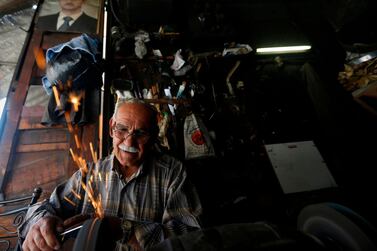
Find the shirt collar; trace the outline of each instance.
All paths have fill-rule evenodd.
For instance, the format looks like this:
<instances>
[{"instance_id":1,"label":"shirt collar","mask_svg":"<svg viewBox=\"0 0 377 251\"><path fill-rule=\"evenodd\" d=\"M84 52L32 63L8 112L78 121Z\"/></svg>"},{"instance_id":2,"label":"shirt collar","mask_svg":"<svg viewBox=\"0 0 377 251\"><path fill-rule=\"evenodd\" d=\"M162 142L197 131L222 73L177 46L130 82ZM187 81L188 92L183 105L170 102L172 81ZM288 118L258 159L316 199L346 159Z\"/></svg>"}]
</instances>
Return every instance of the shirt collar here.
<instances>
[{"instance_id":1,"label":"shirt collar","mask_svg":"<svg viewBox=\"0 0 377 251\"><path fill-rule=\"evenodd\" d=\"M83 13L83 11L80 12L80 13L72 15L69 15L72 19L72 21L76 21ZM59 12L58 22L59 21L64 22L63 18L67 16L67 15L66 15L61 12Z\"/></svg>"},{"instance_id":2,"label":"shirt collar","mask_svg":"<svg viewBox=\"0 0 377 251\"><path fill-rule=\"evenodd\" d=\"M119 178L122 179L123 179L123 176L121 171L120 170L120 164L116 157L115 156L113 152L110 157L112 165L111 166L111 170L116 172ZM139 167L138 171L135 173L129 178L126 180L128 181L139 176L144 173L144 163L142 163Z\"/></svg>"}]
</instances>

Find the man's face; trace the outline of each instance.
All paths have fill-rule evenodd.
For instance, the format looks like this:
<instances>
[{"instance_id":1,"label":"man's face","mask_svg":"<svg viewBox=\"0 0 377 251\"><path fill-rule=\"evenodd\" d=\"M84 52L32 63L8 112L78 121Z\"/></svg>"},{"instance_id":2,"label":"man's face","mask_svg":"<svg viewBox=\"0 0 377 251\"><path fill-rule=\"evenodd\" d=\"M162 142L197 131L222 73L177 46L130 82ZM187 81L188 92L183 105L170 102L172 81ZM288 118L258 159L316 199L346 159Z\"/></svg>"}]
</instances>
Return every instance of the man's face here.
<instances>
[{"instance_id":1,"label":"man's face","mask_svg":"<svg viewBox=\"0 0 377 251\"><path fill-rule=\"evenodd\" d=\"M66 11L75 12L81 11L81 8L85 0L59 0L59 4L62 10L62 11Z\"/></svg>"},{"instance_id":2,"label":"man's face","mask_svg":"<svg viewBox=\"0 0 377 251\"><path fill-rule=\"evenodd\" d=\"M115 117L110 120L110 135L113 140L114 155L122 166L135 167L139 167L142 162L143 162L145 154L150 145L150 134L149 134L151 126L151 111L142 104L134 103L126 103L120 106Z\"/></svg>"}]
</instances>

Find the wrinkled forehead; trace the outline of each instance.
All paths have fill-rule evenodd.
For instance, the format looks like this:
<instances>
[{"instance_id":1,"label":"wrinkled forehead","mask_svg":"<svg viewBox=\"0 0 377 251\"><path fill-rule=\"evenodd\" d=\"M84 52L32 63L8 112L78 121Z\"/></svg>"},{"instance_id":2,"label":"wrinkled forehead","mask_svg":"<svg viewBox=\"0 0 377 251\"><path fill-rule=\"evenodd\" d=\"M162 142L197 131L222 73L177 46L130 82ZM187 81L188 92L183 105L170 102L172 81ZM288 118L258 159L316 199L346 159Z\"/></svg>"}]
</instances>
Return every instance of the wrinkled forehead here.
<instances>
[{"instance_id":1,"label":"wrinkled forehead","mask_svg":"<svg viewBox=\"0 0 377 251\"><path fill-rule=\"evenodd\" d=\"M143 125L145 128L146 126L150 127L153 122L152 116L154 116L154 114L152 110L147 105L140 103L125 103L121 105L120 106L115 115L115 119L118 121L125 121L137 123Z\"/></svg>"},{"instance_id":2,"label":"wrinkled forehead","mask_svg":"<svg viewBox=\"0 0 377 251\"><path fill-rule=\"evenodd\" d=\"M87 1L85 0L59 0L60 3L69 2L81 3L85 3Z\"/></svg>"}]
</instances>

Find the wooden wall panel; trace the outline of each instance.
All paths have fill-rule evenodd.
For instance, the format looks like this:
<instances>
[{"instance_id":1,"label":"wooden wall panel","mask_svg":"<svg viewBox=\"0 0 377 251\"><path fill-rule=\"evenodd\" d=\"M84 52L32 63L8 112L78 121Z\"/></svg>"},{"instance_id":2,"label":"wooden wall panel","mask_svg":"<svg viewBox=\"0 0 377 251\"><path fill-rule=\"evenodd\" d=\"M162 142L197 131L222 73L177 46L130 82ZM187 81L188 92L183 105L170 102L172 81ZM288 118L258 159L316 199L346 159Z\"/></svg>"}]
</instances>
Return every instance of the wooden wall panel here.
<instances>
[{"instance_id":1,"label":"wooden wall panel","mask_svg":"<svg viewBox=\"0 0 377 251\"><path fill-rule=\"evenodd\" d=\"M18 144L21 145L39 144L50 143L65 143L69 142L69 133L67 129L63 128L59 129L51 129L29 130L24 130L20 131L19 139Z\"/></svg>"},{"instance_id":2,"label":"wooden wall panel","mask_svg":"<svg viewBox=\"0 0 377 251\"><path fill-rule=\"evenodd\" d=\"M55 143L49 144L51 143L48 143L44 144L38 144L22 145L18 145L16 149L17 154L18 153L27 152L38 152L43 151L62 150L69 150L69 143Z\"/></svg>"},{"instance_id":3,"label":"wooden wall panel","mask_svg":"<svg viewBox=\"0 0 377 251\"><path fill-rule=\"evenodd\" d=\"M47 127L41 124L42 117L45 109L45 107L39 106L26 107L24 106L22 110L20 121L18 127L19 130L34 129L40 129L47 128ZM54 129L59 128L64 128L64 126L62 125L57 125L53 127Z\"/></svg>"},{"instance_id":4,"label":"wooden wall panel","mask_svg":"<svg viewBox=\"0 0 377 251\"><path fill-rule=\"evenodd\" d=\"M30 82L39 83L31 79L38 78L45 73L36 67L33 52L33 48L38 46L45 50L59 44L66 42L81 34L73 33L43 32L35 31L32 39L26 54L26 59L22 68L18 85L15 93L9 96L11 108L9 111L9 115L6 132L7 136L3 138L0 147L0 180L0 193L4 192L5 198L9 199L22 196L27 195L37 186L41 186L44 191L45 196L48 197L56 185L70 177L77 168L70 155L69 150L71 148L78 152L83 150L77 149L74 138L68 131L67 127L63 125L58 125L51 127L44 127L40 122L45 110L45 106L35 102L25 103L29 88ZM98 143L97 130L98 124L91 124L80 128L77 132L78 136L82 141L82 146L85 148L83 154L87 161L92 161L89 144L91 141L96 150ZM5 172L6 170L6 178L3 184Z\"/></svg>"},{"instance_id":5,"label":"wooden wall panel","mask_svg":"<svg viewBox=\"0 0 377 251\"><path fill-rule=\"evenodd\" d=\"M39 186L46 192L44 185L53 182L56 184L65 178L65 170L68 163L69 155L68 151L48 151L34 152L16 153L13 159L13 164L5 190L8 199L12 197L21 197L30 194L34 187Z\"/></svg>"}]
</instances>

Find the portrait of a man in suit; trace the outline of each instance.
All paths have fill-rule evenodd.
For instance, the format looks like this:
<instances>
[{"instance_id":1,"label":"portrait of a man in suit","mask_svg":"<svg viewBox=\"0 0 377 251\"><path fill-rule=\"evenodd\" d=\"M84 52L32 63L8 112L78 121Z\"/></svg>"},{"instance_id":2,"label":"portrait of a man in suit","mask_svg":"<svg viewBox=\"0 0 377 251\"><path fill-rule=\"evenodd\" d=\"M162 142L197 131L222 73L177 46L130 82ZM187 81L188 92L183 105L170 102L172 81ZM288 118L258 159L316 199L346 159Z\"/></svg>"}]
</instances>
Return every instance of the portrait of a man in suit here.
<instances>
[{"instance_id":1,"label":"portrait of a man in suit","mask_svg":"<svg viewBox=\"0 0 377 251\"><path fill-rule=\"evenodd\" d=\"M90 16L83 11L83 6L87 0L58 0L60 11L56 13L50 15L40 16L37 23L37 28L43 30L57 31L61 31L89 33L95 33L97 25L97 19Z\"/></svg>"}]
</instances>

